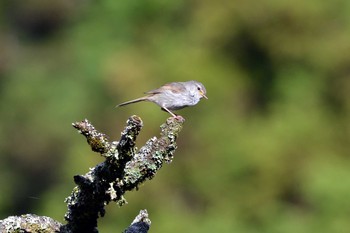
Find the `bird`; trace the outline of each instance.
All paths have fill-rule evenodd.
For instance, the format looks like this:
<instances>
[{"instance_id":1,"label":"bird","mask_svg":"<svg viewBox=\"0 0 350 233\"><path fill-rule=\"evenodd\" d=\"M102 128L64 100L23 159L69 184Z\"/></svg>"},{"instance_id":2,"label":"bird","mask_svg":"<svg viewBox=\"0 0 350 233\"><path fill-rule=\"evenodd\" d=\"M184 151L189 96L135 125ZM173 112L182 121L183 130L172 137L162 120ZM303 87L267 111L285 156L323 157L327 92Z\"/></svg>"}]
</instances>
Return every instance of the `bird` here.
<instances>
[{"instance_id":1,"label":"bird","mask_svg":"<svg viewBox=\"0 0 350 233\"><path fill-rule=\"evenodd\" d=\"M191 80L192 81L180 82L173 82L165 84L159 88L149 91L145 93L146 95L142 97L119 104L115 107L118 107L143 101L147 101L152 102L156 104L161 107L161 109L170 113L174 117L178 116L171 111L182 109L189 106L193 106L197 104L202 98L209 99L206 95L206 90L203 84L197 81Z\"/></svg>"}]
</instances>

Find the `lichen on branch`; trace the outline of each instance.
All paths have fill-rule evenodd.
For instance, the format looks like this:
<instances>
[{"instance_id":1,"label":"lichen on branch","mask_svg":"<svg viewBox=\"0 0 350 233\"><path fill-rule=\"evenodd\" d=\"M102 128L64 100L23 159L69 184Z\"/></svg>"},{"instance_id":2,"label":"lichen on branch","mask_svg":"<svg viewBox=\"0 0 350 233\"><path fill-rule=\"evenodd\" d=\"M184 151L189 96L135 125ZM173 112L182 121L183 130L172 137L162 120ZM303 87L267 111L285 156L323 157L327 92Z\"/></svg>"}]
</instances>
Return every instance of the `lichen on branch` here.
<instances>
[{"instance_id":1,"label":"lichen on branch","mask_svg":"<svg viewBox=\"0 0 350 233\"><path fill-rule=\"evenodd\" d=\"M177 137L182 128L185 119L181 117L170 117L161 127L160 137L154 137L150 139L137 152L136 144L136 140L142 128L143 123L140 117L133 115L127 120L127 124L122 133L119 141L114 141L110 142L105 134L98 132L88 120L74 123L73 126L80 133L86 137L88 143L93 151L100 153L106 160L93 168L86 174L74 176L74 180L77 185L70 196L65 200L68 204L68 211L65 216L67 224L61 229L70 232L97 232L97 218L105 214L104 208L110 201L114 201L121 205L126 203L124 196L125 192L136 188L143 182L148 179L152 179L156 173L164 163L171 163L176 147L176 141Z\"/></svg>"},{"instance_id":2,"label":"lichen on branch","mask_svg":"<svg viewBox=\"0 0 350 233\"><path fill-rule=\"evenodd\" d=\"M143 124L141 118L137 116L132 116L127 120L127 124L122 133L119 141L112 141L111 143L106 135L96 130L92 124L86 119L80 122L73 123L73 127L80 133L86 137L88 143L93 151L101 154L105 159L105 161L97 165L84 175L78 175L74 176L74 181L77 185L73 190L70 196L66 198L68 210L64 217L68 223L64 225L48 217L32 215L12 216L0 221L0 231L9 233L16 232L29 232L92 233L98 233L97 220L99 216L104 216L105 212L104 208L110 201L114 201L121 205L126 203L124 196L125 192L136 188L143 182L148 179L152 179L164 163L171 163L176 147L176 140L185 120L180 116L168 118L166 122L160 126L161 130L160 137L153 137L146 142L137 152L136 144L136 140L142 128ZM132 223L125 231L125 233L147 233L151 223L146 210L142 210Z\"/></svg>"}]
</instances>

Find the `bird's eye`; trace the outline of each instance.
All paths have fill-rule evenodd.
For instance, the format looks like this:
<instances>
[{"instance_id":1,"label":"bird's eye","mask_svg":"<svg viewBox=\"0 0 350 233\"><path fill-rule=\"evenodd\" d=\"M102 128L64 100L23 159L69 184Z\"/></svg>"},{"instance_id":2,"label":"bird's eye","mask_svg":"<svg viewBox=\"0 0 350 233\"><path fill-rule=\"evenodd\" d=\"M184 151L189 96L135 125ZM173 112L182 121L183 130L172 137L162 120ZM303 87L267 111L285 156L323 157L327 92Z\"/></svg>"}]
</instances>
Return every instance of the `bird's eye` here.
<instances>
[{"instance_id":1,"label":"bird's eye","mask_svg":"<svg viewBox=\"0 0 350 233\"><path fill-rule=\"evenodd\" d=\"M200 91L202 89L199 87L197 87L197 90Z\"/></svg>"}]
</instances>

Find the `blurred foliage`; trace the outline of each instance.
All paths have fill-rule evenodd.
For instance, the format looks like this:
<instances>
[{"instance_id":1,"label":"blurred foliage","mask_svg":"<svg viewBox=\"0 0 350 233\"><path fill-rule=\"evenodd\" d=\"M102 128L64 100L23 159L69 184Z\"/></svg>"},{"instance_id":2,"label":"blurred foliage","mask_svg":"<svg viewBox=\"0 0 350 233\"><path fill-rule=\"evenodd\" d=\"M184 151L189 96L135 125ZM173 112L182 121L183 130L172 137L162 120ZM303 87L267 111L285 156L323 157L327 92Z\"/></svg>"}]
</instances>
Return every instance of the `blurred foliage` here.
<instances>
[{"instance_id":1,"label":"blurred foliage","mask_svg":"<svg viewBox=\"0 0 350 233\"><path fill-rule=\"evenodd\" d=\"M100 232L123 231L140 209L147 208L152 222L151 232L221 232L268 233L347 232L350 227L349 217L350 175L350 56L350 2L345 0L327 1L285 1L267 0L259 1L174 1L112 1L54 0L49 2L42 0L5 0L0 3L0 180L1 184L0 207L1 219L14 214L31 213L50 216L62 221L66 209L63 201L74 186L72 176L83 172L103 160L90 151L83 138L70 127L72 122L88 118L100 130L117 140L128 116L134 114L141 115L145 126L138 141L140 146L151 136L158 134L160 124L169 116L154 105L146 103L115 109L115 104L140 96L144 92L171 81L199 80L206 85L209 99L192 108L179 111L186 119L185 127L178 140L179 146L174 162L165 168L152 180L136 191L127 194L128 205L120 209L112 204L107 207L106 217L100 220Z\"/></svg>"}]
</instances>

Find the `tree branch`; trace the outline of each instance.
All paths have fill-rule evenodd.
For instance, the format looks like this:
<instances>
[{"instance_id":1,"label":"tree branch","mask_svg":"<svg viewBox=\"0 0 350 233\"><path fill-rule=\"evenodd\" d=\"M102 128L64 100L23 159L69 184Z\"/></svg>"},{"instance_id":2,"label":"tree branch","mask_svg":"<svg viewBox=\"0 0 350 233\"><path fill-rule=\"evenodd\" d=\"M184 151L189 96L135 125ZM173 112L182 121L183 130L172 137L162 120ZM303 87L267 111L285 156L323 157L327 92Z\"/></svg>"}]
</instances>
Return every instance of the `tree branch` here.
<instances>
[{"instance_id":1,"label":"tree branch","mask_svg":"<svg viewBox=\"0 0 350 233\"><path fill-rule=\"evenodd\" d=\"M0 221L0 232L49 232L72 233L97 233L97 220L99 216L104 216L105 212L104 207L111 201L117 202L121 206L127 203L124 197L125 192L135 189L143 182L148 179L152 179L163 164L171 162L176 148L176 139L183 126L185 119L179 116L167 118L167 122L161 125L161 132L159 138L155 137L149 139L146 143L138 152L135 145L136 139L143 125L141 118L137 116L132 116L127 120L127 124L122 133L119 141L109 141L106 135L96 130L92 124L87 120L74 123L73 126L80 133L86 137L88 143L93 151L100 153L105 159L105 161L97 165L84 175L78 175L74 176L74 181L77 185L73 190L70 196L66 198L68 210L64 217L68 223L64 225L48 217L42 216L38 216L31 214L19 216L12 216ZM142 210L131 225L125 231L125 233L147 233L151 223L146 210Z\"/></svg>"},{"instance_id":2,"label":"tree branch","mask_svg":"<svg viewBox=\"0 0 350 233\"><path fill-rule=\"evenodd\" d=\"M150 218L149 220L147 210L141 210L129 227L123 232L126 233L147 233L150 227L151 223Z\"/></svg>"},{"instance_id":3,"label":"tree branch","mask_svg":"<svg viewBox=\"0 0 350 233\"><path fill-rule=\"evenodd\" d=\"M159 138L153 137L136 153L135 141L143 125L141 118L137 116L131 116L128 120L119 142L109 142L106 136L95 129L90 122L86 120L72 124L77 130L87 138L87 142L91 146L92 150L99 153L107 159L90 170L87 174L75 176L74 180L77 185L70 196L65 200L68 204L68 211L65 216L67 223L62 229L72 232L97 232L97 218L105 214L104 206L111 201L115 201L121 206L126 203L124 193L138 187L143 182L147 179L152 179L156 173L162 166L164 162L171 163L176 147L176 139L179 132L181 131L184 120L182 117L172 117L167 119L166 123L161 126L161 133Z\"/></svg>"}]
</instances>

